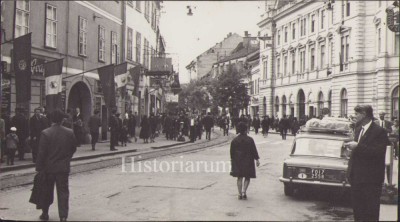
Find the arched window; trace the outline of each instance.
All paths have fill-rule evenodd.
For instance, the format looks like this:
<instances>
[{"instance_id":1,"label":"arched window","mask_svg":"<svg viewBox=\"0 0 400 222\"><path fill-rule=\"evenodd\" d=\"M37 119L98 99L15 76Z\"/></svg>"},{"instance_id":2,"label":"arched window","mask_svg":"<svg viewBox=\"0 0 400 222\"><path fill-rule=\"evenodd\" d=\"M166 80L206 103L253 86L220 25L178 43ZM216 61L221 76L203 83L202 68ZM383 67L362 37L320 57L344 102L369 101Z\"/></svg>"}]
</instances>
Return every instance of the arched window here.
<instances>
[{"instance_id":1,"label":"arched window","mask_svg":"<svg viewBox=\"0 0 400 222\"><path fill-rule=\"evenodd\" d=\"M320 92L318 96L318 115L321 116L323 115L322 111L324 107L324 97L322 92Z\"/></svg>"},{"instance_id":2,"label":"arched window","mask_svg":"<svg viewBox=\"0 0 400 222\"><path fill-rule=\"evenodd\" d=\"M328 96L328 100L327 103L328 101L329 116L331 116L332 112L332 92L330 89Z\"/></svg>"},{"instance_id":3,"label":"arched window","mask_svg":"<svg viewBox=\"0 0 400 222\"><path fill-rule=\"evenodd\" d=\"M286 115L286 110L287 102L285 94L282 98L282 116L285 115Z\"/></svg>"},{"instance_id":4,"label":"arched window","mask_svg":"<svg viewBox=\"0 0 400 222\"><path fill-rule=\"evenodd\" d=\"M275 103L275 114L279 112L279 98L280 97L276 96Z\"/></svg>"},{"instance_id":5,"label":"arched window","mask_svg":"<svg viewBox=\"0 0 400 222\"><path fill-rule=\"evenodd\" d=\"M341 96L340 95L341 103L341 114L340 112L341 117L347 117L347 113L348 103L347 91L346 89L342 89Z\"/></svg>"},{"instance_id":6,"label":"arched window","mask_svg":"<svg viewBox=\"0 0 400 222\"><path fill-rule=\"evenodd\" d=\"M267 112L266 107L267 109L266 104L266 98L264 95L263 102L263 114L264 116L268 115L266 114Z\"/></svg>"},{"instance_id":7,"label":"arched window","mask_svg":"<svg viewBox=\"0 0 400 222\"><path fill-rule=\"evenodd\" d=\"M398 86L393 90L392 95L392 111L391 115L393 119L394 118L398 119L399 117L399 112L398 108L399 104L399 86Z\"/></svg>"},{"instance_id":8,"label":"arched window","mask_svg":"<svg viewBox=\"0 0 400 222\"><path fill-rule=\"evenodd\" d=\"M298 93L297 99L298 105L298 114L299 114L298 116L299 118L303 118L305 115L305 95L303 90L301 88Z\"/></svg>"}]
</instances>

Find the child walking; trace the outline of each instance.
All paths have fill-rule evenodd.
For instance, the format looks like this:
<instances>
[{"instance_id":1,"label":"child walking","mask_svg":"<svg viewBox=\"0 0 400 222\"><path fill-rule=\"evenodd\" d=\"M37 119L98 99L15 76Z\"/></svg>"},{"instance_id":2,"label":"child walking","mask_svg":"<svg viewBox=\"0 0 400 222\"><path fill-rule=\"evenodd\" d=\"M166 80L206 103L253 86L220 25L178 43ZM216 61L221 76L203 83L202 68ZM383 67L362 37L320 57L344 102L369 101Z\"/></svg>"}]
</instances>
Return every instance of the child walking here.
<instances>
[{"instance_id":1,"label":"child walking","mask_svg":"<svg viewBox=\"0 0 400 222\"><path fill-rule=\"evenodd\" d=\"M14 159L17 148L17 145L19 141L18 137L16 134L16 127L11 127L11 131L6 137L6 143L7 161L7 165L14 165Z\"/></svg>"}]
</instances>

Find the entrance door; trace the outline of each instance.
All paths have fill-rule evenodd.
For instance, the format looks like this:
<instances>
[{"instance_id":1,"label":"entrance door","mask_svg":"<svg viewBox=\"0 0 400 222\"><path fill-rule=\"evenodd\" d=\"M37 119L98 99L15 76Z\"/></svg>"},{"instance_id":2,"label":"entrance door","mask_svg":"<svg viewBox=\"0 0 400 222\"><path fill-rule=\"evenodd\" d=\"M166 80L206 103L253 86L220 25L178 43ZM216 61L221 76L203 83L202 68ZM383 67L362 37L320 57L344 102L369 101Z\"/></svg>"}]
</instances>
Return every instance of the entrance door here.
<instances>
[{"instance_id":1,"label":"entrance door","mask_svg":"<svg viewBox=\"0 0 400 222\"><path fill-rule=\"evenodd\" d=\"M309 106L309 118L313 118L314 116L314 107L313 106Z\"/></svg>"}]
</instances>

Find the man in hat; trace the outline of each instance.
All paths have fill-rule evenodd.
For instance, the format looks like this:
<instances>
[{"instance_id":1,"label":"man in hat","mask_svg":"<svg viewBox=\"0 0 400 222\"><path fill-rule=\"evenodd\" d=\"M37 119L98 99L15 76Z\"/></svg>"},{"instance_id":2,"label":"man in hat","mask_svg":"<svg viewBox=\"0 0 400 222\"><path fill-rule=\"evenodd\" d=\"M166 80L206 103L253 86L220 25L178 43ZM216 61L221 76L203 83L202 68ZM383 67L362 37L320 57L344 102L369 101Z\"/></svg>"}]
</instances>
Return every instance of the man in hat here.
<instances>
[{"instance_id":1,"label":"man in hat","mask_svg":"<svg viewBox=\"0 0 400 222\"><path fill-rule=\"evenodd\" d=\"M392 123L390 121L386 120L385 121L385 117L386 113L384 112L380 112L379 115L379 119L375 121L377 124L378 125L386 130L387 133L391 133L392 131Z\"/></svg>"},{"instance_id":2,"label":"man in hat","mask_svg":"<svg viewBox=\"0 0 400 222\"><path fill-rule=\"evenodd\" d=\"M47 117L42 116L40 108L36 108L34 111L34 115L30 118L29 122L30 132L30 136L32 152L33 161L35 164L36 160L39 142L40 135L42 131L48 127L47 120L44 119Z\"/></svg>"}]
</instances>

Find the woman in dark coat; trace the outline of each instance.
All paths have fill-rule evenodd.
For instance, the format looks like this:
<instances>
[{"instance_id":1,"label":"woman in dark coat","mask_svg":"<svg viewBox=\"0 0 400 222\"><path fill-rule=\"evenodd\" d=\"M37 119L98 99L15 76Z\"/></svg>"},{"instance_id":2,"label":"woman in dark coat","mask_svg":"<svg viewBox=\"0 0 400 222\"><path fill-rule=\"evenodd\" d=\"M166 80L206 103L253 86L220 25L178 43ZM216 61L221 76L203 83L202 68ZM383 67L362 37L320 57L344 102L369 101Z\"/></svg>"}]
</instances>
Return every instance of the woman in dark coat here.
<instances>
[{"instance_id":1,"label":"woman in dark coat","mask_svg":"<svg viewBox=\"0 0 400 222\"><path fill-rule=\"evenodd\" d=\"M240 134L231 142L231 146L230 151L232 168L231 175L238 178L237 180L238 192L239 192L238 199L247 199L246 192L250 182L250 178L256 178L256 173L254 159L258 167L260 165L258 153L253 138L247 136L247 123L240 122L237 127ZM243 184L243 177L244 179L244 187Z\"/></svg>"},{"instance_id":2,"label":"woman in dark coat","mask_svg":"<svg viewBox=\"0 0 400 222\"><path fill-rule=\"evenodd\" d=\"M146 115L144 115L140 124L141 128L140 132L139 137L140 138L144 140L144 143L148 143L148 139L150 136L150 124L148 119Z\"/></svg>"}]
</instances>

